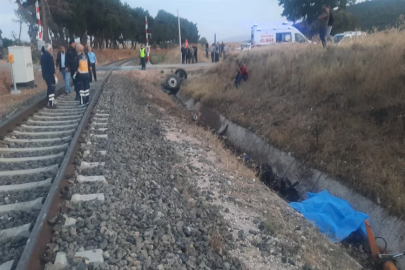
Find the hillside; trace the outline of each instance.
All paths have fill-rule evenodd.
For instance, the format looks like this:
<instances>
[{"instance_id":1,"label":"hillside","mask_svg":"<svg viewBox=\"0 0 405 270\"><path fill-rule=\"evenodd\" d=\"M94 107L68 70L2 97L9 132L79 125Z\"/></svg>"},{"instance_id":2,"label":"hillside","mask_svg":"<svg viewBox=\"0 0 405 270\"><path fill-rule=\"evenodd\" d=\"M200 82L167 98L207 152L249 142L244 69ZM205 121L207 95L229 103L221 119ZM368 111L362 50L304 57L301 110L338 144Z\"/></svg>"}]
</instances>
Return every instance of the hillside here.
<instances>
[{"instance_id":1,"label":"hillside","mask_svg":"<svg viewBox=\"0 0 405 270\"><path fill-rule=\"evenodd\" d=\"M319 46L295 44L288 46L271 46L237 54L230 54L225 62L208 71L202 76L191 81L181 90L209 106L216 109L229 119L244 127L254 131L268 140L269 143L289 153L312 168L316 168L338 179L347 186L380 204L399 216L405 215L405 184L404 180L405 157L403 133L405 129L405 112L404 71L405 65L402 59L405 55L403 33L392 30L388 33L380 32L353 43L342 46L331 46L324 50ZM237 60L241 60L247 67L249 72L249 80L236 89L233 85Z\"/></svg>"},{"instance_id":2,"label":"hillside","mask_svg":"<svg viewBox=\"0 0 405 270\"><path fill-rule=\"evenodd\" d=\"M380 30L390 27L395 26L400 15L405 13L405 0L375 0L373 1L368 1L356 4L347 8L347 10L359 18L362 30L372 30L375 26Z\"/></svg>"}]
</instances>

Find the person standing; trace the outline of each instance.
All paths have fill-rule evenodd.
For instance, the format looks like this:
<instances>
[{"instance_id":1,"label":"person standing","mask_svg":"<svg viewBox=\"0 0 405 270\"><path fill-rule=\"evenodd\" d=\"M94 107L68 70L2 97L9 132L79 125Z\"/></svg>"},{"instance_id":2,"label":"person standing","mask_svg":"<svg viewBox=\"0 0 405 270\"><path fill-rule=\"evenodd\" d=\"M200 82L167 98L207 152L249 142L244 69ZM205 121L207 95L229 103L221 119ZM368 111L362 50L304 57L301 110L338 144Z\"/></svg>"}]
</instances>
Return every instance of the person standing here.
<instances>
[{"instance_id":1,"label":"person standing","mask_svg":"<svg viewBox=\"0 0 405 270\"><path fill-rule=\"evenodd\" d=\"M215 58L216 46L214 42L211 47L211 53L212 63L216 62L215 61Z\"/></svg>"},{"instance_id":2,"label":"person standing","mask_svg":"<svg viewBox=\"0 0 405 270\"><path fill-rule=\"evenodd\" d=\"M329 20L329 10L324 4L322 7L322 14L318 17L319 29L320 38L322 42L323 47L325 48L326 46L326 36L327 28Z\"/></svg>"},{"instance_id":3,"label":"person standing","mask_svg":"<svg viewBox=\"0 0 405 270\"><path fill-rule=\"evenodd\" d=\"M75 70L74 77L76 80L78 91L80 95L80 105L87 105L89 102L89 91L90 93L89 78L90 74L89 73L89 61L85 53L84 52L84 46L80 44L78 45L77 46L77 55L75 63Z\"/></svg>"},{"instance_id":4,"label":"person standing","mask_svg":"<svg viewBox=\"0 0 405 270\"><path fill-rule=\"evenodd\" d=\"M194 55L195 63L198 63L198 46L196 45L193 46L194 51Z\"/></svg>"},{"instance_id":5,"label":"person standing","mask_svg":"<svg viewBox=\"0 0 405 270\"><path fill-rule=\"evenodd\" d=\"M215 62L219 62L220 54L220 45L218 41L216 45L215 58Z\"/></svg>"},{"instance_id":6,"label":"person standing","mask_svg":"<svg viewBox=\"0 0 405 270\"><path fill-rule=\"evenodd\" d=\"M51 44L47 43L48 44L45 44L43 53L40 60L42 73L42 76L45 81L47 85L47 106L50 108L55 108L54 102L54 98L55 86L56 85L58 81L55 70L54 60L51 53L52 53L52 48Z\"/></svg>"},{"instance_id":7,"label":"person standing","mask_svg":"<svg viewBox=\"0 0 405 270\"><path fill-rule=\"evenodd\" d=\"M220 46L221 46L221 56L224 55L225 47L225 45L223 41Z\"/></svg>"},{"instance_id":8,"label":"person standing","mask_svg":"<svg viewBox=\"0 0 405 270\"><path fill-rule=\"evenodd\" d=\"M76 44L74 40L75 39L70 39L69 46L69 47L66 53L66 63L67 61L66 68L66 72L70 72L71 77L73 82L74 90L76 92L76 96L75 100L79 100L80 97L79 94L78 90L76 86L76 81L73 77L76 71L75 66L77 53L76 48Z\"/></svg>"},{"instance_id":9,"label":"person standing","mask_svg":"<svg viewBox=\"0 0 405 270\"><path fill-rule=\"evenodd\" d=\"M184 43L181 48L182 60L182 64L184 64L186 60L186 49L184 45Z\"/></svg>"},{"instance_id":10,"label":"person standing","mask_svg":"<svg viewBox=\"0 0 405 270\"><path fill-rule=\"evenodd\" d=\"M65 47L63 46L61 46L60 50L57 55L56 67L60 69L59 70L62 74L65 84L65 92L66 94L70 94L71 90L70 89L70 75L67 71L66 73L67 63L66 58Z\"/></svg>"},{"instance_id":11,"label":"person standing","mask_svg":"<svg viewBox=\"0 0 405 270\"><path fill-rule=\"evenodd\" d=\"M97 58L94 52L92 52L92 50L91 46L88 46L88 57L90 64L90 68L94 78L94 81L97 81L96 70ZM92 76L90 72L90 83L92 80Z\"/></svg>"},{"instance_id":12,"label":"person standing","mask_svg":"<svg viewBox=\"0 0 405 270\"><path fill-rule=\"evenodd\" d=\"M206 58L208 59L209 57L208 52L209 54L209 46L208 41L205 45Z\"/></svg>"},{"instance_id":13,"label":"person standing","mask_svg":"<svg viewBox=\"0 0 405 270\"><path fill-rule=\"evenodd\" d=\"M329 7L329 17L327 29L326 39L331 41L333 44L333 40L330 34L331 34L331 32L334 22L334 18L331 7Z\"/></svg>"},{"instance_id":14,"label":"person standing","mask_svg":"<svg viewBox=\"0 0 405 270\"><path fill-rule=\"evenodd\" d=\"M141 45L139 56L141 60L142 70L146 70L146 53L145 49L143 45Z\"/></svg>"},{"instance_id":15,"label":"person standing","mask_svg":"<svg viewBox=\"0 0 405 270\"><path fill-rule=\"evenodd\" d=\"M191 62L191 51L189 47L186 47L186 64L190 64Z\"/></svg>"},{"instance_id":16,"label":"person standing","mask_svg":"<svg viewBox=\"0 0 405 270\"><path fill-rule=\"evenodd\" d=\"M194 46L191 46L189 49L189 54L188 56L190 60L189 59L189 63L194 63Z\"/></svg>"}]
</instances>

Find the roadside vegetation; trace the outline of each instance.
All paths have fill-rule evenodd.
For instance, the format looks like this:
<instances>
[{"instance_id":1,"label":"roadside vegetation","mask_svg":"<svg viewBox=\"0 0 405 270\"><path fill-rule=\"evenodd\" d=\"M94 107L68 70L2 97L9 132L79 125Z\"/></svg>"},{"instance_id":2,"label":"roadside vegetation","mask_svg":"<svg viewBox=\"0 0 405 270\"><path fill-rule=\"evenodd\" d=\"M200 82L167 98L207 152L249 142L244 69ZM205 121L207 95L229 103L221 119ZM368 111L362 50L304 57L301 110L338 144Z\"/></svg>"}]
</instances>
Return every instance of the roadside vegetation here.
<instances>
[{"instance_id":1,"label":"roadside vegetation","mask_svg":"<svg viewBox=\"0 0 405 270\"><path fill-rule=\"evenodd\" d=\"M325 50L318 44L278 45L230 55L227 60L193 79L181 90L216 109L233 121L260 134L273 145L291 154L308 165L328 173L350 187L385 207L395 214L401 216L405 215L405 142L404 138L405 126L405 34L396 30L374 33L363 39L341 46L330 46ZM236 73L236 60L240 60L247 66L249 73L249 80L236 89L233 85L233 80Z\"/></svg>"}]
</instances>

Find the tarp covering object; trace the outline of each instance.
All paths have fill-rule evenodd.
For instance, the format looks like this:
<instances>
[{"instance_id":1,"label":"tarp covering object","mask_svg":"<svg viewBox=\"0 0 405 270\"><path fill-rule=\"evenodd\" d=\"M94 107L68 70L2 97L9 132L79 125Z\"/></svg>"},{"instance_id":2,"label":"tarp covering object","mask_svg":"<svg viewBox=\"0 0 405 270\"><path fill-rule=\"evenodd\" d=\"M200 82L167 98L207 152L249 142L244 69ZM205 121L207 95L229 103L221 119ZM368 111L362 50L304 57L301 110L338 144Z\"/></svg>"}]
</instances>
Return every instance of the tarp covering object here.
<instances>
[{"instance_id":1,"label":"tarp covering object","mask_svg":"<svg viewBox=\"0 0 405 270\"><path fill-rule=\"evenodd\" d=\"M290 203L290 206L297 210L298 212L302 213L305 218L315 223L318 228L334 242L339 242L343 240L353 232L358 230L365 235L367 235L364 221L368 219L368 215L354 210L348 202L333 196L327 191L323 191L318 193L307 193L308 197L309 198L299 203L296 202Z\"/></svg>"}]
</instances>

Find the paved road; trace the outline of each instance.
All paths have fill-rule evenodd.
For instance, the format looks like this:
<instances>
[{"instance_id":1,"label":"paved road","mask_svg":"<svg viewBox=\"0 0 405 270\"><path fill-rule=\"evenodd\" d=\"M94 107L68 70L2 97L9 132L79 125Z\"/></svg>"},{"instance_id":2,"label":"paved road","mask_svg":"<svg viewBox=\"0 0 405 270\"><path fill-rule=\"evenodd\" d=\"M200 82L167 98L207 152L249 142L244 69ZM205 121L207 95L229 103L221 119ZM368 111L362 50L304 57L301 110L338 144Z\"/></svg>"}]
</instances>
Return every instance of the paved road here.
<instances>
[{"instance_id":1,"label":"paved road","mask_svg":"<svg viewBox=\"0 0 405 270\"><path fill-rule=\"evenodd\" d=\"M211 67L215 65L212 63L198 63L196 64L191 64L187 65L179 64L172 64L152 65L147 65L147 69L166 69L175 68L196 67ZM97 70L109 70L112 68L115 70L141 70L141 66L139 65L134 65L133 61L129 62L124 64L125 65L119 66L108 67L106 66L99 66L98 65Z\"/></svg>"},{"instance_id":2,"label":"paved road","mask_svg":"<svg viewBox=\"0 0 405 270\"><path fill-rule=\"evenodd\" d=\"M151 65L147 65L147 69L166 69L175 68L196 67L210 67L216 65L213 63L198 63L194 64L187 64L189 65L181 64L171 64ZM115 70L140 70L141 66L136 63L137 61L134 60L124 64L121 66L97 66L97 70L101 70L106 71L110 70L112 68ZM9 64L0 64L0 67L10 67ZM40 69L40 65L34 65L34 69Z\"/></svg>"}]
</instances>

